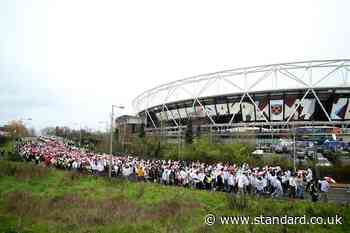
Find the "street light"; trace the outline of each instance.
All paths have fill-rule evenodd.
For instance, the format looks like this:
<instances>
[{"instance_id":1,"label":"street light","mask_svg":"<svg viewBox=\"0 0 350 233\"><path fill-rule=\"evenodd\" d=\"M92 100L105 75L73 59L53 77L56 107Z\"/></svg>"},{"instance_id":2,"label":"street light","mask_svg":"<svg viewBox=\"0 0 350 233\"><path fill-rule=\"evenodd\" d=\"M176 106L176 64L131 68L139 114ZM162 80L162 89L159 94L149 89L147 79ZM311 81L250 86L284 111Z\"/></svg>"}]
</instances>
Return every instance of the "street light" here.
<instances>
[{"instance_id":1,"label":"street light","mask_svg":"<svg viewBox=\"0 0 350 233\"><path fill-rule=\"evenodd\" d=\"M126 107L119 105L112 105L111 119L110 132L110 151L109 168L109 178L111 178L111 170L112 164L113 148L113 131L114 115L114 108L124 109Z\"/></svg>"}]
</instances>

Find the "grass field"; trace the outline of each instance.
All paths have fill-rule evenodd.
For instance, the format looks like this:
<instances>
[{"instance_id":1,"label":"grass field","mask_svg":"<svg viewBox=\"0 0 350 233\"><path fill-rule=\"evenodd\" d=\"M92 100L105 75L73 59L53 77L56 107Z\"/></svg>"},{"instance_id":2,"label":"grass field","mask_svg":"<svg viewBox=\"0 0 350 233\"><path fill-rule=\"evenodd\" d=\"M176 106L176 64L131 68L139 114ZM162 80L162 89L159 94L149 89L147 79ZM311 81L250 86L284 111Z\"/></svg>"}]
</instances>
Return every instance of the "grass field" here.
<instances>
[{"instance_id":1,"label":"grass field","mask_svg":"<svg viewBox=\"0 0 350 233\"><path fill-rule=\"evenodd\" d=\"M136 183L123 180L112 180L45 168L26 163L0 161L0 232L112 232L237 232L350 232L350 207L332 204L312 203L304 201L280 201L268 199L249 199L245 208L242 207L223 193L213 193L176 187L163 186L149 183ZM212 213L218 216L226 215L267 216L304 216L342 216L344 220L342 225L226 225L216 224L207 227L204 223L204 218L207 213Z\"/></svg>"}]
</instances>

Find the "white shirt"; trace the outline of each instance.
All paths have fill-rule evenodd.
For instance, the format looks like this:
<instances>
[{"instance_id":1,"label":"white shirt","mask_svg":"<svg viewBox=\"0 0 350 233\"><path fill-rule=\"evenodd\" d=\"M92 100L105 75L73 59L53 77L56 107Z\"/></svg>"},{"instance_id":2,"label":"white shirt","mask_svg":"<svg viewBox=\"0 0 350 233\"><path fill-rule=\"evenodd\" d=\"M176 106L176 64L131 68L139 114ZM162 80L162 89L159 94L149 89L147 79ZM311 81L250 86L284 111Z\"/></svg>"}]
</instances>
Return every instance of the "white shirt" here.
<instances>
[{"instance_id":1,"label":"white shirt","mask_svg":"<svg viewBox=\"0 0 350 233\"><path fill-rule=\"evenodd\" d=\"M319 189L323 192L328 192L329 190L330 185L329 184L326 180L322 180L324 181L319 181L319 182L321 185L321 189Z\"/></svg>"},{"instance_id":2,"label":"white shirt","mask_svg":"<svg viewBox=\"0 0 350 233\"><path fill-rule=\"evenodd\" d=\"M132 174L132 168L131 167L125 168L127 167L123 167L122 171L122 175L126 177Z\"/></svg>"},{"instance_id":3,"label":"white shirt","mask_svg":"<svg viewBox=\"0 0 350 233\"><path fill-rule=\"evenodd\" d=\"M228 184L232 186L236 185L235 184L235 178L233 174L230 174L228 180Z\"/></svg>"},{"instance_id":4,"label":"white shirt","mask_svg":"<svg viewBox=\"0 0 350 233\"><path fill-rule=\"evenodd\" d=\"M239 176L238 179L238 186L239 188L243 188L248 185L249 185L249 181L247 177L245 177L247 176L243 174Z\"/></svg>"},{"instance_id":5,"label":"white shirt","mask_svg":"<svg viewBox=\"0 0 350 233\"><path fill-rule=\"evenodd\" d=\"M229 176L229 172L226 170L224 171L223 172L223 178L224 180L228 180Z\"/></svg>"},{"instance_id":6,"label":"white shirt","mask_svg":"<svg viewBox=\"0 0 350 233\"><path fill-rule=\"evenodd\" d=\"M256 179L256 188L258 191L262 191L264 189L266 181L265 183L264 179L265 180L264 178L260 180L258 179Z\"/></svg>"},{"instance_id":7,"label":"white shirt","mask_svg":"<svg viewBox=\"0 0 350 233\"><path fill-rule=\"evenodd\" d=\"M289 185L295 187L297 186L296 182L295 177L290 177L289 180Z\"/></svg>"},{"instance_id":8,"label":"white shirt","mask_svg":"<svg viewBox=\"0 0 350 233\"><path fill-rule=\"evenodd\" d=\"M308 169L308 172L305 178L306 178L306 181L309 182L313 179L313 175L311 169Z\"/></svg>"}]
</instances>

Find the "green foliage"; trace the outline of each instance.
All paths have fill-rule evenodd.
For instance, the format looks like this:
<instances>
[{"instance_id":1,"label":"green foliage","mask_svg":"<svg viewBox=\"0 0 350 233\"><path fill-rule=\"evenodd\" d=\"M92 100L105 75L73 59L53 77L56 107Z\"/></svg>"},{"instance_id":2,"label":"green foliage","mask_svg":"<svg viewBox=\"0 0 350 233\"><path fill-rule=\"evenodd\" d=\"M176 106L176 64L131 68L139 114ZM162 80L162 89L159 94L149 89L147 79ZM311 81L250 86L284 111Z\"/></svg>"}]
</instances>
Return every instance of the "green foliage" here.
<instances>
[{"instance_id":1,"label":"green foliage","mask_svg":"<svg viewBox=\"0 0 350 233\"><path fill-rule=\"evenodd\" d=\"M139 132L138 137L140 138L144 138L145 136L145 127L144 123L142 123L139 129Z\"/></svg>"},{"instance_id":2,"label":"green foliage","mask_svg":"<svg viewBox=\"0 0 350 233\"><path fill-rule=\"evenodd\" d=\"M189 118L186 129L185 134L185 143L188 144L192 144L193 142L193 131L192 120L193 119Z\"/></svg>"},{"instance_id":3,"label":"green foliage","mask_svg":"<svg viewBox=\"0 0 350 233\"><path fill-rule=\"evenodd\" d=\"M214 232L254 232L258 233L283 232L330 232L335 233L348 232L350 224L350 209L346 206L333 204L313 203L302 200L298 201L276 200L262 198L258 199L247 197L246 204L244 209L232 202L223 192L207 192L171 186L166 186L150 183L139 183L116 179L110 180L99 177L95 177L40 167L28 164L0 161L0 191L0 232L31 232L35 233L52 232L75 232L79 233L88 232L98 232L102 233L113 232ZM204 217L209 213L219 216L293 216L341 216L344 220L343 225L270 225L236 224L205 226Z\"/></svg>"},{"instance_id":4,"label":"green foliage","mask_svg":"<svg viewBox=\"0 0 350 233\"><path fill-rule=\"evenodd\" d=\"M252 148L251 148L246 145L237 143L233 144L228 144L210 143L208 137L202 137L200 138L196 138L193 143L189 145L185 145L180 151L180 155L178 156L178 146L169 146L165 148L163 152L165 158L172 159L179 158L186 160L208 162L230 162L240 164L250 161Z\"/></svg>"},{"instance_id":5,"label":"green foliage","mask_svg":"<svg viewBox=\"0 0 350 233\"><path fill-rule=\"evenodd\" d=\"M21 157L15 152L14 147L14 141L9 139L3 142L5 143L0 144L0 151L3 153L4 159L12 161L20 161L21 159Z\"/></svg>"},{"instance_id":6,"label":"green foliage","mask_svg":"<svg viewBox=\"0 0 350 233\"><path fill-rule=\"evenodd\" d=\"M132 145L130 147L130 151L139 156L149 158L169 159L174 160L180 159L184 160L208 162L232 162L240 164L254 160L251 154L253 148L247 145L239 143L231 144L227 144L211 143L207 137L195 138L191 144L186 144L180 147L176 144L160 144L160 138L156 136L151 137L141 138L140 137L134 138Z\"/></svg>"}]
</instances>

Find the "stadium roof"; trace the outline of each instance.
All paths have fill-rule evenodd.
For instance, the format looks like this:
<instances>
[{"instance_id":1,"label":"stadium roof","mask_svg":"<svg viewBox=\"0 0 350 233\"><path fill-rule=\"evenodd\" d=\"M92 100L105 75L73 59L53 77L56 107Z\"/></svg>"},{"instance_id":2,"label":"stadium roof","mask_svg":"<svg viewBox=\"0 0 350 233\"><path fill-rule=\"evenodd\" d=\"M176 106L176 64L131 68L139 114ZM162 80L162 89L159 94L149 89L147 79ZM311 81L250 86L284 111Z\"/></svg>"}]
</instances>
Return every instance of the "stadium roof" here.
<instances>
[{"instance_id":1,"label":"stadium roof","mask_svg":"<svg viewBox=\"0 0 350 233\"><path fill-rule=\"evenodd\" d=\"M199 98L204 97L241 93L246 96L250 97L249 93L261 91L270 91L296 89L305 89L305 93L313 93L315 96L314 89L329 87L350 87L350 79L349 75L350 65L350 59L338 59L336 60L320 60L293 62L263 65L239 68L199 75L194 76L178 80L157 86L142 93L134 99L133 106L138 113L158 105L165 105L168 103L189 99L193 100L193 104L197 103L201 104Z\"/></svg>"}]
</instances>

